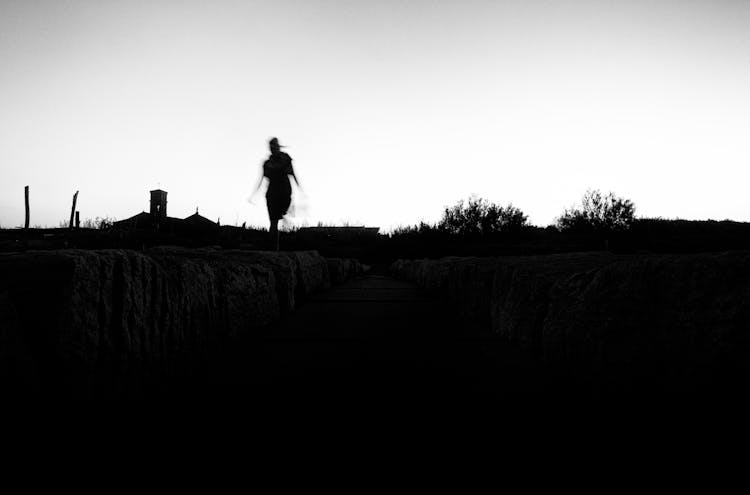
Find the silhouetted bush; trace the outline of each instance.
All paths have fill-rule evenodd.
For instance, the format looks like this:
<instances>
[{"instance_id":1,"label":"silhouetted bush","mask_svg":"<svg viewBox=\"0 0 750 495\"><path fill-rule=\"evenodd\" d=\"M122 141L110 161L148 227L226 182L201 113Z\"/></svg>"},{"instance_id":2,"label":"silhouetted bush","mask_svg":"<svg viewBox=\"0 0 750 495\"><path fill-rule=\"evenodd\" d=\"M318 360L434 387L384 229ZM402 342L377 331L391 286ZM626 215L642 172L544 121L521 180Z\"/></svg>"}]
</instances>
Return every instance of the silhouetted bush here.
<instances>
[{"instance_id":1,"label":"silhouetted bush","mask_svg":"<svg viewBox=\"0 0 750 495\"><path fill-rule=\"evenodd\" d=\"M616 196L611 192L605 196L598 190L587 190L583 196L581 206L568 209L557 219L556 226L560 231L569 232L607 232L628 230L634 221L635 205L629 200Z\"/></svg>"},{"instance_id":2,"label":"silhouetted bush","mask_svg":"<svg viewBox=\"0 0 750 495\"><path fill-rule=\"evenodd\" d=\"M425 234L433 234L439 232L436 225L427 223L421 220L418 225L402 226L396 228L391 232L390 237L399 236Z\"/></svg>"},{"instance_id":3,"label":"silhouetted bush","mask_svg":"<svg viewBox=\"0 0 750 495\"><path fill-rule=\"evenodd\" d=\"M527 225L527 216L518 208L510 204L504 207L490 202L484 199L472 197L466 203L462 200L450 208L445 208L443 215L437 226L438 230L454 234L465 235L483 235L501 232L512 232L520 230Z\"/></svg>"},{"instance_id":4,"label":"silhouetted bush","mask_svg":"<svg viewBox=\"0 0 750 495\"><path fill-rule=\"evenodd\" d=\"M97 217L94 219L86 219L81 223L81 227L86 228L95 229L106 230L112 227L116 220L115 218L105 217Z\"/></svg>"}]
</instances>

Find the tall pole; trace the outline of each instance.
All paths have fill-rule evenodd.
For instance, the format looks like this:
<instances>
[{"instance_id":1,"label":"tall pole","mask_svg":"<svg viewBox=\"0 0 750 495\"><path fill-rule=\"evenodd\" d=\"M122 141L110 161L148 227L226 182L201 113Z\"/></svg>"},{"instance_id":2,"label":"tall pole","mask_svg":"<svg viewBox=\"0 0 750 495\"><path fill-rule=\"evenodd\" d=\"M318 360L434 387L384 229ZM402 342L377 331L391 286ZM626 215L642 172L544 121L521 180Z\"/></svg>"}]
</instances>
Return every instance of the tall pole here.
<instances>
[{"instance_id":1,"label":"tall pole","mask_svg":"<svg viewBox=\"0 0 750 495\"><path fill-rule=\"evenodd\" d=\"M25 229L29 228L30 221L30 217L29 194L29 187L28 185L24 187L25 197Z\"/></svg>"},{"instance_id":2,"label":"tall pole","mask_svg":"<svg viewBox=\"0 0 750 495\"><path fill-rule=\"evenodd\" d=\"M69 226L70 229L73 229L74 223L74 214L75 216L77 198L79 191L76 191L76 192L73 197L73 201L72 206L70 217Z\"/></svg>"}]
</instances>

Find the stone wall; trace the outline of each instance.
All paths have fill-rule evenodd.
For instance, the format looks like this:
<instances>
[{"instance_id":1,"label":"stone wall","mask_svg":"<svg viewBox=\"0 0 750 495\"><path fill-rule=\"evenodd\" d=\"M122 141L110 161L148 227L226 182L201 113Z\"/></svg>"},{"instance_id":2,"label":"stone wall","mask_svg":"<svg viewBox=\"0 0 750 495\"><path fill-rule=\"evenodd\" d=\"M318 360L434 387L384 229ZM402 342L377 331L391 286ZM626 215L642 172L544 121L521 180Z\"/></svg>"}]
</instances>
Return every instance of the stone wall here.
<instances>
[{"instance_id":1,"label":"stone wall","mask_svg":"<svg viewBox=\"0 0 750 495\"><path fill-rule=\"evenodd\" d=\"M364 271L363 267L359 261L355 259L345 258L326 258L327 262L330 281L331 285L337 285L342 283L348 279L357 276L362 275Z\"/></svg>"},{"instance_id":2,"label":"stone wall","mask_svg":"<svg viewBox=\"0 0 750 495\"><path fill-rule=\"evenodd\" d=\"M683 367L747 366L750 362L750 252L728 252L724 253L670 256L644 255L616 256L606 253L580 253L543 256L490 258L446 258L438 260L400 260L392 265L392 274L426 288L439 290L455 311L480 324L479 330L492 334L548 363L587 367Z\"/></svg>"},{"instance_id":3,"label":"stone wall","mask_svg":"<svg viewBox=\"0 0 750 495\"><path fill-rule=\"evenodd\" d=\"M490 327L490 302L494 274L498 260L494 258L460 257L447 257L434 260L425 259L419 260L398 260L391 267L391 272L394 276L414 283L448 300L454 310L466 323L466 328Z\"/></svg>"},{"instance_id":4,"label":"stone wall","mask_svg":"<svg viewBox=\"0 0 750 495\"><path fill-rule=\"evenodd\" d=\"M307 294L329 287L328 262L315 251L286 253L227 251L206 249L156 248L142 252L123 250L66 250L0 254L0 375L4 383L23 390L79 396L104 395L122 396L137 395L142 386L158 377L178 376L188 372L222 344L264 328L295 307Z\"/></svg>"},{"instance_id":5,"label":"stone wall","mask_svg":"<svg viewBox=\"0 0 750 495\"><path fill-rule=\"evenodd\" d=\"M543 356L549 362L580 362L621 366L640 365L651 367L665 363L688 364L694 367L711 367L718 365L732 369L750 366L750 252L673 256L630 257L562 280L551 289L549 308L542 327Z\"/></svg>"}]
</instances>

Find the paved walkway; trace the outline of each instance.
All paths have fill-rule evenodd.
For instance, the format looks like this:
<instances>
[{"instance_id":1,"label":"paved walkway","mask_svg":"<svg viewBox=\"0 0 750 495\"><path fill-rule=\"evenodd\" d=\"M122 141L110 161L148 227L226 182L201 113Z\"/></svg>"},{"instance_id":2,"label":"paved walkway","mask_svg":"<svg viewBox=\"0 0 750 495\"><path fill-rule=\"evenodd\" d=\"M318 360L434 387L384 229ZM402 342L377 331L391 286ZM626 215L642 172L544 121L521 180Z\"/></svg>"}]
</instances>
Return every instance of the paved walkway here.
<instances>
[{"instance_id":1,"label":"paved walkway","mask_svg":"<svg viewBox=\"0 0 750 495\"><path fill-rule=\"evenodd\" d=\"M500 368L509 361L502 355L502 347L491 338L478 338L464 327L440 300L415 286L388 277L371 275L353 280L311 298L263 336L240 344L230 353L220 377L212 379L213 391L224 394L257 394L261 399L330 400L395 400L401 402L441 396L450 397L474 393L479 388L495 387L497 379L509 376Z\"/></svg>"},{"instance_id":2,"label":"paved walkway","mask_svg":"<svg viewBox=\"0 0 750 495\"><path fill-rule=\"evenodd\" d=\"M412 285L383 276L370 275L353 280L312 297L268 331L237 342L210 363L195 377L172 387L168 393L181 398L198 399L202 405L238 401L266 411L287 411L299 418L316 413L358 416L359 411L377 411L376 415L417 411L419 415L470 413L469 422L476 411L499 411L521 407L543 411L559 408L561 404L588 404L593 397L600 405L608 400L620 407L626 404L650 404L661 397L658 386L642 380L607 383L606 390L588 376L569 375L558 369L550 369L518 354L491 335L465 326L439 298Z\"/></svg>"},{"instance_id":3,"label":"paved walkway","mask_svg":"<svg viewBox=\"0 0 750 495\"><path fill-rule=\"evenodd\" d=\"M386 384L393 379L414 379L424 371L434 372L440 365L434 343L439 335L444 332L447 314L439 302L414 286L385 277L371 276L352 281L315 296L287 318L262 344L264 354L263 360L268 366L260 371L270 381L286 376L302 379L324 380L329 386L348 385L355 380L364 386L382 382Z\"/></svg>"}]
</instances>

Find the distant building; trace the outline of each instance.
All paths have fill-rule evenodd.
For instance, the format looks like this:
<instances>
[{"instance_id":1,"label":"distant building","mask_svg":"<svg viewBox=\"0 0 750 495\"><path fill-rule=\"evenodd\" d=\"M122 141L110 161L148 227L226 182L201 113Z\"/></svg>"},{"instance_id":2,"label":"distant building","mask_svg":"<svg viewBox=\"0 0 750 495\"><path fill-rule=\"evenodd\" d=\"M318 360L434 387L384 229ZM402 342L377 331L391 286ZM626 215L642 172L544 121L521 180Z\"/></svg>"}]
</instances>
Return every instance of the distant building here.
<instances>
[{"instance_id":1,"label":"distant building","mask_svg":"<svg viewBox=\"0 0 750 495\"><path fill-rule=\"evenodd\" d=\"M167 192L158 189L150 191L150 211L139 213L129 218L114 223L113 228L117 230L147 230L165 233L190 236L199 235L211 235L218 234L220 230L220 224L200 215L196 209L195 213L183 219L167 216Z\"/></svg>"},{"instance_id":2,"label":"distant building","mask_svg":"<svg viewBox=\"0 0 750 495\"><path fill-rule=\"evenodd\" d=\"M149 238L155 236L159 238L165 236L179 239L219 240L252 240L252 231L245 229L244 223L241 227L220 224L200 215L197 208L195 213L183 218L169 217L167 207L167 192L160 189L150 191L150 208L148 213L144 211L126 219L114 222L112 229L124 237ZM296 236L301 240L313 243L317 241L350 242L369 242L377 239L379 227L351 226L321 227L303 227L296 232Z\"/></svg>"},{"instance_id":3,"label":"distant building","mask_svg":"<svg viewBox=\"0 0 750 495\"><path fill-rule=\"evenodd\" d=\"M159 189L150 191L151 198L150 199L150 213L152 217L167 218L167 192Z\"/></svg>"}]
</instances>

